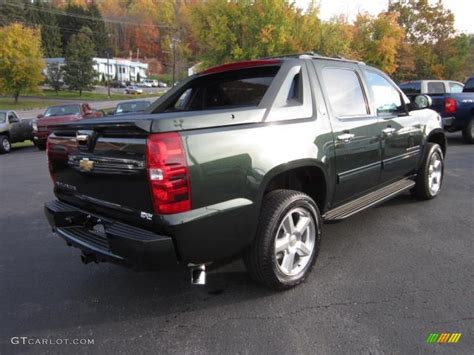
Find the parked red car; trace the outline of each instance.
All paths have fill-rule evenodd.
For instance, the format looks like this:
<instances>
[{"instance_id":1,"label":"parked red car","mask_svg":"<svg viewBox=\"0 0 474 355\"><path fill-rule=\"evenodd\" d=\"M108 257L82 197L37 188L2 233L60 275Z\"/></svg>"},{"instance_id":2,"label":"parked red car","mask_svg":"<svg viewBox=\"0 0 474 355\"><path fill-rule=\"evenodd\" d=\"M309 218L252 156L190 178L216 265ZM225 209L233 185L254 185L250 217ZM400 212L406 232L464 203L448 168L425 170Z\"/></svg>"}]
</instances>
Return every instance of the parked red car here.
<instances>
[{"instance_id":1,"label":"parked red car","mask_svg":"<svg viewBox=\"0 0 474 355\"><path fill-rule=\"evenodd\" d=\"M33 139L35 144L39 150L45 150L47 139L52 130L52 126L57 124L66 123L82 119L103 117L103 113L92 109L88 103L82 103L80 104L70 104L51 106L47 108L44 114L37 116L37 120L33 124Z\"/></svg>"}]
</instances>

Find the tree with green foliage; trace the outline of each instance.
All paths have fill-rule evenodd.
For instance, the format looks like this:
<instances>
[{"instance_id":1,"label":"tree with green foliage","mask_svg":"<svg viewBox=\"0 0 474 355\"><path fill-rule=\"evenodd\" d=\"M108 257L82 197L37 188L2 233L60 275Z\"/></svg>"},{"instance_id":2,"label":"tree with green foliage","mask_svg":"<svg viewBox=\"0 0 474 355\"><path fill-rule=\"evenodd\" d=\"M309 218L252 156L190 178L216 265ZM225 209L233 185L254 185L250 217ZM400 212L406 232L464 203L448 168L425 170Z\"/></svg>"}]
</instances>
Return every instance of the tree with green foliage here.
<instances>
[{"instance_id":1,"label":"tree with green foliage","mask_svg":"<svg viewBox=\"0 0 474 355\"><path fill-rule=\"evenodd\" d=\"M19 97L22 92L38 92L39 84L44 80L41 72L44 65L42 58L41 47L41 42L39 30L26 27L19 23L14 23L0 28L0 93L7 95L13 95L16 104Z\"/></svg>"},{"instance_id":2,"label":"tree with green foliage","mask_svg":"<svg viewBox=\"0 0 474 355\"><path fill-rule=\"evenodd\" d=\"M5 26L10 24L14 22L24 22L25 4L20 1L10 0L2 0L0 3L0 26Z\"/></svg>"},{"instance_id":3,"label":"tree with green foliage","mask_svg":"<svg viewBox=\"0 0 474 355\"><path fill-rule=\"evenodd\" d=\"M398 0L389 2L388 12L398 12L398 23L404 28L408 42L415 44L425 44L433 43L451 36L455 34L454 23L454 14L448 9L444 8L442 0L434 3L427 0L420 0L402 1Z\"/></svg>"},{"instance_id":4,"label":"tree with green foliage","mask_svg":"<svg viewBox=\"0 0 474 355\"><path fill-rule=\"evenodd\" d=\"M58 63L52 63L47 65L47 81L56 93L57 94L61 89L63 82L63 70L62 66Z\"/></svg>"},{"instance_id":5,"label":"tree with green foliage","mask_svg":"<svg viewBox=\"0 0 474 355\"><path fill-rule=\"evenodd\" d=\"M70 3L63 9L64 15L58 15L58 19L61 35L61 40L63 48L66 48L71 37L79 33L82 28L87 27L92 33L91 37L96 53L104 56L109 46L108 34L101 14L95 2L92 2L86 7L72 3Z\"/></svg>"},{"instance_id":6,"label":"tree with green foliage","mask_svg":"<svg viewBox=\"0 0 474 355\"><path fill-rule=\"evenodd\" d=\"M40 2L36 2L32 4L25 5L25 20L28 25L37 25L41 30L41 38L43 55L46 57L59 57L62 55L61 40L61 35L57 20L57 16L51 12L54 9L46 3Z\"/></svg>"},{"instance_id":7,"label":"tree with green foliage","mask_svg":"<svg viewBox=\"0 0 474 355\"><path fill-rule=\"evenodd\" d=\"M91 38L92 34L89 28L83 27L78 34L72 36L67 46L66 51L64 73L64 78L66 83L70 89L79 91L80 97L82 94L82 90L92 89L92 84L96 76L96 73L93 67L93 58L96 54L94 44Z\"/></svg>"}]
</instances>

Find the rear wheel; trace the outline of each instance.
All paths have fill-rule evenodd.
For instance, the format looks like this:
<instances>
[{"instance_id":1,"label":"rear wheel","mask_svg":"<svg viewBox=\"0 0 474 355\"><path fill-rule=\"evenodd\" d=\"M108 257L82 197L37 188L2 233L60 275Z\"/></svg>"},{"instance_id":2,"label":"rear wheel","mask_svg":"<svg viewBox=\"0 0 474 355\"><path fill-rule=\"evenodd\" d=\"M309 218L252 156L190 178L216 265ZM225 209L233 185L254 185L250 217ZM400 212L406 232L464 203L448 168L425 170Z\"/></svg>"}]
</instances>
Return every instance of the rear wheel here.
<instances>
[{"instance_id":1,"label":"rear wheel","mask_svg":"<svg viewBox=\"0 0 474 355\"><path fill-rule=\"evenodd\" d=\"M11 150L11 145L10 140L8 136L3 135L1 136L0 137L0 153L5 154L10 152Z\"/></svg>"},{"instance_id":2,"label":"rear wheel","mask_svg":"<svg viewBox=\"0 0 474 355\"><path fill-rule=\"evenodd\" d=\"M443 180L444 166L444 159L442 149L438 144L432 143L428 143L426 148L427 150L417 177L416 184L413 190L414 195L418 197L426 200L435 198L439 194Z\"/></svg>"},{"instance_id":3,"label":"rear wheel","mask_svg":"<svg viewBox=\"0 0 474 355\"><path fill-rule=\"evenodd\" d=\"M307 195L300 192L288 190L278 190L268 194L264 199L256 239L244 257L247 268L253 279L260 283L277 290L284 290L295 286L303 282L313 267L319 250L321 230L321 219L317 204Z\"/></svg>"},{"instance_id":4,"label":"rear wheel","mask_svg":"<svg viewBox=\"0 0 474 355\"><path fill-rule=\"evenodd\" d=\"M35 142L35 144L38 149L38 150L42 151L46 150L46 144L44 143L39 142Z\"/></svg>"},{"instance_id":5,"label":"rear wheel","mask_svg":"<svg viewBox=\"0 0 474 355\"><path fill-rule=\"evenodd\" d=\"M473 144L474 142L474 118L472 118L466 127L464 127L462 131L463 137L466 143Z\"/></svg>"}]
</instances>

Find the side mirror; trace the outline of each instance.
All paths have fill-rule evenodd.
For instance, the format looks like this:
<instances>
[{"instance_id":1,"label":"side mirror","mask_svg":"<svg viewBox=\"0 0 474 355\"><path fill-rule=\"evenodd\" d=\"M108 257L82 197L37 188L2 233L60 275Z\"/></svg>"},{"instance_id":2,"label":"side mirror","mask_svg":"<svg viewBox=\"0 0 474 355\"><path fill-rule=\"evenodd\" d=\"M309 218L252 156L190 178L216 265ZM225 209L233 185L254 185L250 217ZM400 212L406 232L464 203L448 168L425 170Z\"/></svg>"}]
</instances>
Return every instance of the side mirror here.
<instances>
[{"instance_id":1,"label":"side mirror","mask_svg":"<svg viewBox=\"0 0 474 355\"><path fill-rule=\"evenodd\" d=\"M38 117L36 118L41 119L45 117L43 114L40 114L36 116Z\"/></svg>"},{"instance_id":2,"label":"side mirror","mask_svg":"<svg viewBox=\"0 0 474 355\"><path fill-rule=\"evenodd\" d=\"M417 109L422 109L429 108L432 104L432 99L430 96L421 94L423 95L417 95L414 99L414 107Z\"/></svg>"}]
</instances>

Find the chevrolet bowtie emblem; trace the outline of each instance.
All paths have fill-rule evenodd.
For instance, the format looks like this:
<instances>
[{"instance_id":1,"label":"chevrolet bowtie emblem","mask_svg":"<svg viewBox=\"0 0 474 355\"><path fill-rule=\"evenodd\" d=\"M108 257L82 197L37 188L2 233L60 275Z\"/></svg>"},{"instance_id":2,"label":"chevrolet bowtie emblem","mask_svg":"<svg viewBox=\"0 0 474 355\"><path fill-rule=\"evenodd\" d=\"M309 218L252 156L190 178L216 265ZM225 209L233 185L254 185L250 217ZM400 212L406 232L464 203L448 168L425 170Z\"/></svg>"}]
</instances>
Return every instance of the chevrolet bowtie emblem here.
<instances>
[{"instance_id":1,"label":"chevrolet bowtie emblem","mask_svg":"<svg viewBox=\"0 0 474 355\"><path fill-rule=\"evenodd\" d=\"M80 170L89 172L90 171L92 170L94 166L94 162L88 159L88 158L84 158L80 160L79 163Z\"/></svg>"}]
</instances>

